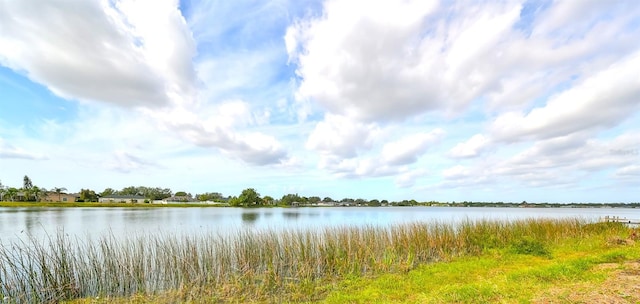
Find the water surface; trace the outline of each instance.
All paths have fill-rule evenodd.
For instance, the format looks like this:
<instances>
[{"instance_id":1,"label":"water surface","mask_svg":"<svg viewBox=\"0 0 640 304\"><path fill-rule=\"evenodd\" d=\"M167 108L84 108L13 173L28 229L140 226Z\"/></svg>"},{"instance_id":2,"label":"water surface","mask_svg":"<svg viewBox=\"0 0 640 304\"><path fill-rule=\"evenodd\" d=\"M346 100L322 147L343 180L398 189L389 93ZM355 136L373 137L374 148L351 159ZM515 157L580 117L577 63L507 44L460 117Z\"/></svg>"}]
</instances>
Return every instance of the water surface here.
<instances>
[{"instance_id":1,"label":"water surface","mask_svg":"<svg viewBox=\"0 0 640 304\"><path fill-rule=\"evenodd\" d=\"M605 216L616 216L635 219L639 217L640 212L636 209L614 208L508 208L486 207L327 207L292 208L119 208L16 208L0 207L0 245L27 239L30 236L43 239L61 232L75 237L84 238L112 234L116 237L151 233L156 234L207 233L211 232L225 234L242 229L315 229L334 226L362 226L366 225L385 226L404 223L437 221L449 223L454 223L464 220L492 219L509 220L529 218L555 218L578 217L595 221Z\"/></svg>"}]
</instances>

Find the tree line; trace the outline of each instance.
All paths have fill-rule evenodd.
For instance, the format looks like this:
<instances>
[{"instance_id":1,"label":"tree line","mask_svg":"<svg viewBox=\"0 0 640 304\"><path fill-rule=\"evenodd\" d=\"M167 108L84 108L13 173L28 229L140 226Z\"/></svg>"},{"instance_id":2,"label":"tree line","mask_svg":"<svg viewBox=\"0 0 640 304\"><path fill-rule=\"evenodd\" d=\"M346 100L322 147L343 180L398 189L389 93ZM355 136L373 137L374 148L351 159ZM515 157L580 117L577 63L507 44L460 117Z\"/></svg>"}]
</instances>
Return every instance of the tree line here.
<instances>
[{"instance_id":1,"label":"tree line","mask_svg":"<svg viewBox=\"0 0 640 304\"><path fill-rule=\"evenodd\" d=\"M107 188L100 192L89 189L81 189L77 196L80 202L97 202L102 197L117 195L133 195L145 197L145 202L149 202L171 198L175 201L188 202L215 202L226 203L231 206L242 207L283 206L304 206L326 204L345 206L435 206L468 207L536 207L540 208L547 207L601 207L605 206L614 207L625 207L640 208L640 203L528 203L524 200L520 203L504 202L474 202L470 201L454 202L439 202L435 201L421 202L414 200L393 201L373 199L372 200L347 198L336 200L330 197L311 196L307 197L297 194L286 194L279 198L275 198L271 196L262 196L253 188L244 189L238 196L225 196L219 192L209 192L193 195L184 191L173 192L170 188L138 186L129 186L118 190ZM67 187L56 187L49 189L35 185L29 177L25 175L20 188L4 186L0 180L0 201L29 201L38 202L51 197L56 198L59 202L61 196L66 193Z\"/></svg>"},{"instance_id":2,"label":"tree line","mask_svg":"<svg viewBox=\"0 0 640 304\"><path fill-rule=\"evenodd\" d=\"M391 202L384 200L372 200L345 198L336 201L330 197L311 196L307 197L296 194L287 194L278 199L271 196L262 196L253 188L244 189L238 196L225 196L219 192L207 192L194 195L184 191L173 192L170 188L139 186L129 186L118 190L111 188L107 188L100 192L90 189L81 189L77 196L80 202L97 202L100 197L119 195L131 195L142 196L149 202L171 198L186 202L209 201L227 203L232 206L246 207L261 206L283 206L306 205L316 205L322 203L337 203L350 206L413 205L420 204L414 200L409 201ZM39 202L52 195L60 202L60 197L68 192L66 187L56 187L48 189L34 185L31 179L25 175L23 179L23 184L20 188L4 186L0 180L0 201L28 201Z\"/></svg>"}]
</instances>

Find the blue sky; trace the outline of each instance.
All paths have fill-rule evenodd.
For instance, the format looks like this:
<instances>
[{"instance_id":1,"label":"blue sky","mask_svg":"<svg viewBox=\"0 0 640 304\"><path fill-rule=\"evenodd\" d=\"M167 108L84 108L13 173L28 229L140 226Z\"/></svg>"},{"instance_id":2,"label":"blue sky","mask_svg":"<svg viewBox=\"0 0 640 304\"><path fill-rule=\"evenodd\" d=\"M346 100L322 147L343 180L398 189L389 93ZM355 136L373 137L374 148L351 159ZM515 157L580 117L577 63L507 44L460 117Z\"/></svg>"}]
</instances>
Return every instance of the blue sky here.
<instances>
[{"instance_id":1,"label":"blue sky","mask_svg":"<svg viewBox=\"0 0 640 304\"><path fill-rule=\"evenodd\" d=\"M4 186L20 187L23 175L28 175L36 185L47 188L65 187L71 191L145 185L195 193L210 192L237 195L243 188L256 188L261 194L276 197L289 193L320 197L431 201L640 202L640 81L640 7L633 1L276 1L196 1L148 0L74 1L0 0L0 180Z\"/></svg>"}]
</instances>

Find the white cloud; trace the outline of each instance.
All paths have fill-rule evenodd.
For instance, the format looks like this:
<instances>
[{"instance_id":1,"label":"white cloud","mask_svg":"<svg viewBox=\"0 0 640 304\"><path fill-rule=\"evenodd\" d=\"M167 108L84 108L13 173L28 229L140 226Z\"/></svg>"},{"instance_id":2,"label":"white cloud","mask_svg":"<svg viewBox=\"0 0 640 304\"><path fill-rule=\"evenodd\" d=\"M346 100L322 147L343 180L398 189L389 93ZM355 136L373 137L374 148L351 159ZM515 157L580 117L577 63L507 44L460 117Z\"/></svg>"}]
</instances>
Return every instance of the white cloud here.
<instances>
[{"instance_id":1,"label":"white cloud","mask_svg":"<svg viewBox=\"0 0 640 304\"><path fill-rule=\"evenodd\" d=\"M421 169L409 170L408 170L397 175L395 182L396 186L400 187L401 188L408 188L413 186L416 184L416 180L428 174L428 171L420 168Z\"/></svg>"},{"instance_id":2,"label":"white cloud","mask_svg":"<svg viewBox=\"0 0 640 304\"><path fill-rule=\"evenodd\" d=\"M419 157L426 152L429 147L441 139L444 135L444 130L438 128L430 132L419 133L406 136L396 141L385 144L382 148L382 158L384 162L390 165L404 165L416 162Z\"/></svg>"},{"instance_id":3,"label":"white cloud","mask_svg":"<svg viewBox=\"0 0 640 304\"><path fill-rule=\"evenodd\" d=\"M153 107L192 98L195 75L190 61L195 52L195 45L178 10L176 1L35 1L34 0L4 2L0 15L3 25L0 29L0 63L24 74L34 81L42 84L58 95L70 99L105 102L125 106L143 106Z\"/></svg>"},{"instance_id":4,"label":"white cloud","mask_svg":"<svg viewBox=\"0 0 640 304\"><path fill-rule=\"evenodd\" d=\"M154 118L160 126L189 142L202 147L210 147L219 149L226 155L232 158L236 158L248 163L258 165L280 164L288 162L287 152L279 141L273 136L252 129L258 128L268 120L268 114L262 113L255 113L245 101L228 101L214 106L198 108L199 112L193 109L171 108L164 111L151 111L147 114Z\"/></svg>"},{"instance_id":5,"label":"white cloud","mask_svg":"<svg viewBox=\"0 0 640 304\"><path fill-rule=\"evenodd\" d=\"M456 165L456 166L449 168L446 169L442 171L442 176L447 179L467 178L471 176L472 172L470 169L464 166L460 165Z\"/></svg>"},{"instance_id":6,"label":"white cloud","mask_svg":"<svg viewBox=\"0 0 640 304\"><path fill-rule=\"evenodd\" d=\"M443 170L442 177L453 182L443 185L470 186L476 185L480 182L492 184L496 186L513 185L512 187L579 187L592 178L610 170L615 170L615 178L623 178L626 171L632 173L640 158L633 147L640 147L640 137L636 132L622 134L612 139L606 140L598 140L590 138L590 132L581 132L538 141L521 150L504 156L486 158L469 166L457 165Z\"/></svg>"},{"instance_id":7,"label":"white cloud","mask_svg":"<svg viewBox=\"0 0 640 304\"><path fill-rule=\"evenodd\" d=\"M111 162L107 165L109 169L112 169L122 173L130 173L134 171L138 173L146 171L152 168L157 167L157 165L140 157L125 151L117 151L113 153Z\"/></svg>"},{"instance_id":8,"label":"white cloud","mask_svg":"<svg viewBox=\"0 0 640 304\"><path fill-rule=\"evenodd\" d=\"M475 157L481 154L486 147L491 143L484 135L480 134L476 134L465 142L457 144L455 147L450 150L449 155L455 158L466 158Z\"/></svg>"},{"instance_id":9,"label":"white cloud","mask_svg":"<svg viewBox=\"0 0 640 304\"><path fill-rule=\"evenodd\" d=\"M15 159L38 160L44 160L48 158L48 157L40 153L35 153L16 147L8 142L1 138L0 139L0 159Z\"/></svg>"},{"instance_id":10,"label":"white cloud","mask_svg":"<svg viewBox=\"0 0 640 304\"><path fill-rule=\"evenodd\" d=\"M640 179L640 165L628 165L630 166L623 167L619 169L615 172L615 176L617 177L624 178L633 178L637 181L639 181Z\"/></svg>"},{"instance_id":11,"label":"white cloud","mask_svg":"<svg viewBox=\"0 0 640 304\"><path fill-rule=\"evenodd\" d=\"M348 158L357 156L359 150L367 149L371 147L376 136L380 133L380 129L374 124L358 122L348 117L337 115L327 114L324 120L318 123L315 128L309 136L306 146L310 149L318 151L323 154L333 155Z\"/></svg>"},{"instance_id":12,"label":"white cloud","mask_svg":"<svg viewBox=\"0 0 640 304\"><path fill-rule=\"evenodd\" d=\"M581 83L563 92L551 97L545 106L533 109L527 114L511 112L500 115L491 126L492 132L496 139L506 141L514 141L528 139L542 139L555 137L582 131L588 129L600 129L609 128L620 123L639 108L640 84L640 53L635 53L586 79Z\"/></svg>"},{"instance_id":13,"label":"white cloud","mask_svg":"<svg viewBox=\"0 0 640 304\"><path fill-rule=\"evenodd\" d=\"M590 198L595 188L631 194L637 185L639 137L640 55L638 48L640 6L625 2L588 0L581 2L535 1L348 1L330 0L320 3L285 1L209 1L145 0L47 1L23 0L3 3L0 12L0 65L10 68L0 72L0 139L0 158L12 160L2 163L2 179L19 180L25 173L46 172L51 183L64 174L78 185L159 181L204 190L212 185L233 190L246 186L280 190L302 189L334 196L333 190L347 196L372 195L404 199L418 189L428 189L424 197L448 200L453 192L472 198L484 192L489 200L502 200L504 193L526 193L548 198L578 196ZM62 172L92 172L92 181ZM71 102L51 96L40 85ZM68 111L48 111L59 107L62 102Z\"/></svg>"},{"instance_id":14,"label":"white cloud","mask_svg":"<svg viewBox=\"0 0 640 304\"><path fill-rule=\"evenodd\" d=\"M300 83L297 93L298 98L314 100L332 113L348 116L360 120L400 120L429 111L442 110L460 112L478 97L501 92L503 83L517 77L531 77L531 68L519 70L529 62L518 62L522 57L519 52L511 51L514 47L536 45L538 40L526 41L513 27L520 15L521 7L518 3L503 4L497 3L478 5L437 5L429 1L408 1L401 4L391 1L379 1L374 4L355 1L327 1L322 17L300 21L289 27L284 38L291 61L296 63Z\"/></svg>"},{"instance_id":15,"label":"white cloud","mask_svg":"<svg viewBox=\"0 0 640 304\"><path fill-rule=\"evenodd\" d=\"M310 98L324 106L332 113L359 119L398 118L418 109L433 107L439 102L430 91L434 85L429 81L436 79L435 75L428 76L426 64L419 66L421 58L427 55L420 51L420 34L425 17L435 10L434 2L426 1L409 1L401 3L386 1L369 2L359 1L327 1L324 5L324 14L320 18L298 22L288 29L285 38L291 61L298 64L297 72L302 80L298 92L298 97L302 99Z\"/></svg>"}]
</instances>

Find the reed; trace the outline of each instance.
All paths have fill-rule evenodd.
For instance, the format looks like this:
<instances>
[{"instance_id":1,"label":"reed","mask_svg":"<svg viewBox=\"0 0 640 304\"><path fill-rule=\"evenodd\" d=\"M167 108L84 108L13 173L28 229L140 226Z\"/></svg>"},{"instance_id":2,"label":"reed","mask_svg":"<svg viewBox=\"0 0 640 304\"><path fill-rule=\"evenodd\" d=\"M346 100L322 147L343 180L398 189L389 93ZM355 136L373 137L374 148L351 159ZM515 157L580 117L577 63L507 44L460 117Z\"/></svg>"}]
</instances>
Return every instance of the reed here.
<instances>
[{"instance_id":1,"label":"reed","mask_svg":"<svg viewBox=\"0 0 640 304\"><path fill-rule=\"evenodd\" d=\"M569 238L608 233L624 233L625 226L614 223L592 224L580 219L532 219L515 221L467 221L457 224L435 223L416 223L385 227L370 226L325 228L319 231L303 230L268 230L262 231L240 230L229 235L206 233L195 235L166 235L150 234L122 238L109 235L93 240L84 240L70 237L62 233L44 240L33 239L0 247L0 300L11 303L51 303L81 298L118 298L136 295L156 296L165 295L172 301L209 302L229 298L249 300L272 299L287 295L288 300L314 300L322 293L323 285L346 277L378 274L384 272L402 272L410 270L421 264L447 260L458 256L479 254L490 248L504 248L517 244L548 244Z\"/></svg>"}]
</instances>

